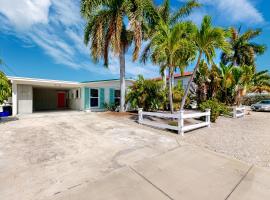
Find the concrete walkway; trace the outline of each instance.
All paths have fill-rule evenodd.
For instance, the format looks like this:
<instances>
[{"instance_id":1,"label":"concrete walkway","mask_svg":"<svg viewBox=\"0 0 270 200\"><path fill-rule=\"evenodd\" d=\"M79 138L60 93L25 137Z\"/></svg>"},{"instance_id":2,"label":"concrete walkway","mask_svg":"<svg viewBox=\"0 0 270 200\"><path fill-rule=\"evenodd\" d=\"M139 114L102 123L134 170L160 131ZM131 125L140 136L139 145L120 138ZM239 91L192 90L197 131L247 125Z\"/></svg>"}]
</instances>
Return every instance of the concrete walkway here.
<instances>
[{"instance_id":1,"label":"concrete walkway","mask_svg":"<svg viewBox=\"0 0 270 200\"><path fill-rule=\"evenodd\" d=\"M191 200L197 199L204 200L257 200L255 199L263 200L270 199L270 171L260 168L248 165L239 161L197 147L183 146L157 156L140 161L133 165L124 167L111 173L98 181L71 188L66 191L55 195L55 200L96 200L128 200L147 200L152 199L157 200L176 199Z\"/></svg>"}]
</instances>

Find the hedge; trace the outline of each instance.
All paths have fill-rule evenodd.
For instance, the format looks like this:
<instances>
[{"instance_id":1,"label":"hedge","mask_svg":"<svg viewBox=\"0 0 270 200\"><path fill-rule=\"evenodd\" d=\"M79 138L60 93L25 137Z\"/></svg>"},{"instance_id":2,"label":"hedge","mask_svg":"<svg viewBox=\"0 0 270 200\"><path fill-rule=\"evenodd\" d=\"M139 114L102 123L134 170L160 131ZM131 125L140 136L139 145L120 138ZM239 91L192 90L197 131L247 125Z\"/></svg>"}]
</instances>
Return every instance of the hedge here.
<instances>
[{"instance_id":1,"label":"hedge","mask_svg":"<svg viewBox=\"0 0 270 200\"><path fill-rule=\"evenodd\" d=\"M249 95L242 97L241 102L244 105L249 106L263 100L270 99L270 94L257 94L255 95Z\"/></svg>"}]
</instances>

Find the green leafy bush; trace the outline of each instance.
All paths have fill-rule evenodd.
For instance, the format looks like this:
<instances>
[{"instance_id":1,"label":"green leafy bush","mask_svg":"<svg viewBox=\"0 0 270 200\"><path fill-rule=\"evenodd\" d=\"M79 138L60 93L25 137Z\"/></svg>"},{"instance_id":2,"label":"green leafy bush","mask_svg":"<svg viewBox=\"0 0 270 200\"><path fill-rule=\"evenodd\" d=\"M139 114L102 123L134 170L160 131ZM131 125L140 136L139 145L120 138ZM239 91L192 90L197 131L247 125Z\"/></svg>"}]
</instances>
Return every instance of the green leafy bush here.
<instances>
[{"instance_id":1,"label":"green leafy bush","mask_svg":"<svg viewBox=\"0 0 270 200\"><path fill-rule=\"evenodd\" d=\"M9 81L3 72L0 71L0 105L11 96L11 85Z\"/></svg>"},{"instance_id":2,"label":"green leafy bush","mask_svg":"<svg viewBox=\"0 0 270 200\"><path fill-rule=\"evenodd\" d=\"M113 103L113 104L108 103L104 103L104 108L107 110L111 111L115 111L117 107L117 105Z\"/></svg>"},{"instance_id":3,"label":"green leafy bush","mask_svg":"<svg viewBox=\"0 0 270 200\"><path fill-rule=\"evenodd\" d=\"M201 103L199 106L199 109L202 111L206 111L206 109L211 109L211 117L210 115L211 122L215 122L218 117L223 114L224 115L229 114L229 110L225 104L221 103L217 100L216 99L212 99Z\"/></svg>"},{"instance_id":4,"label":"green leafy bush","mask_svg":"<svg viewBox=\"0 0 270 200\"><path fill-rule=\"evenodd\" d=\"M127 95L127 101L130 102L132 108L142 108L147 111L154 111L159 109L163 109L164 103L166 100L166 93L162 88L162 83L161 81L149 80L144 79L143 76L139 76L138 80L129 88L129 91Z\"/></svg>"},{"instance_id":5,"label":"green leafy bush","mask_svg":"<svg viewBox=\"0 0 270 200\"><path fill-rule=\"evenodd\" d=\"M263 100L270 99L270 95L268 94L255 94L257 95L247 96L242 97L241 102L244 106L245 105L249 106Z\"/></svg>"}]
</instances>

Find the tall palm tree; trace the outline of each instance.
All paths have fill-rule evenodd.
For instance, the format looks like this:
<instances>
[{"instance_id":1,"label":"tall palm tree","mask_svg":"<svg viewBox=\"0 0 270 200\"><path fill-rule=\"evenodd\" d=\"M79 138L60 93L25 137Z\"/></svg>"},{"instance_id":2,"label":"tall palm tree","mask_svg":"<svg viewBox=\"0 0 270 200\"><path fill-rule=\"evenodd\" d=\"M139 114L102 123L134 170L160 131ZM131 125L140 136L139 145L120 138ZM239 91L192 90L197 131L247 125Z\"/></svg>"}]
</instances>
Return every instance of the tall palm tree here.
<instances>
[{"instance_id":1,"label":"tall palm tree","mask_svg":"<svg viewBox=\"0 0 270 200\"><path fill-rule=\"evenodd\" d=\"M182 100L181 107L180 109L183 110L184 108L185 103L189 90L191 84L199 66L201 60L203 56L205 56L207 60L207 61L211 63L213 59L216 55L215 51L216 49L220 49L224 51L225 52L229 52L230 48L230 44L226 41L226 36L225 32L222 28L216 27L212 27L211 18L210 16L205 16L203 19L200 29L196 30L191 42L198 53L198 57L197 60L192 76L191 76L186 89Z\"/></svg>"},{"instance_id":2,"label":"tall palm tree","mask_svg":"<svg viewBox=\"0 0 270 200\"><path fill-rule=\"evenodd\" d=\"M223 52L221 56L221 59L224 64L230 64L236 66L246 65L251 66L255 66L255 59L257 55L260 55L264 53L266 49L266 46L251 42L251 40L257 37L261 34L261 30L260 29L252 30L253 29L248 30L242 34L240 34L240 27L238 31L234 28L230 28L229 31L229 36L230 40L229 41L232 47L232 51L230 52Z\"/></svg>"},{"instance_id":3,"label":"tall palm tree","mask_svg":"<svg viewBox=\"0 0 270 200\"><path fill-rule=\"evenodd\" d=\"M172 26L165 23L161 20L158 26L157 31L154 35L151 42L151 47L152 51L151 58L152 62L156 64L161 64L169 68L169 93L170 111L173 112L173 108L172 85L172 81L171 81L173 74L175 68L182 64L184 59L188 62L193 59L195 54L195 50L191 44L190 46L190 40L196 26L190 22L186 22L178 23Z\"/></svg>"},{"instance_id":4,"label":"tall palm tree","mask_svg":"<svg viewBox=\"0 0 270 200\"><path fill-rule=\"evenodd\" d=\"M105 67L108 67L109 63L109 53L110 51L119 57L120 69L120 86L121 92L120 111L123 112L125 103L125 54L132 42L134 43L133 60L137 59L140 50L142 38L142 25L144 17L152 17L151 14L154 15L155 11L151 0L121 0L123 1L115 0L81 0L81 14L87 21L84 33L84 41L86 45L90 44L91 54L94 61L97 61L103 58ZM126 28L128 23L130 28Z\"/></svg>"},{"instance_id":5,"label":"tall palm tree","mask_svg":"<svg viewBox=\"0 0 270 200\"><path fill-rule=\"evenodd\" d=\"M186 3L177 10L173 12L170 6L170 0L164 0L161 6L157 7L156 8L156 12L158 13L159 19L158 17L159 20L154 22L154 23L147 24L147 28L145 32L144 32L145 37L149 42L144 49L141 57L141 61L145 63L151 53L152 39L154 37L155 33L159 31L159 25L160 21L164 21L162 22L170 27L179 22L183 21L184 17L188 16L194 9L199 7L202 5L196 0L187 0ZM160 68L161 75L162 75L165 87L166 87L166 81L167 83L166 75L166 71L168 68L168 66L164 66L164 62L160 62L159 64ZM183 72L183 66L185 67L189 64L185 61L189 59L185 59L181 64L180 68L181 70L179 71Z\"/></svg>"}]
</instances>

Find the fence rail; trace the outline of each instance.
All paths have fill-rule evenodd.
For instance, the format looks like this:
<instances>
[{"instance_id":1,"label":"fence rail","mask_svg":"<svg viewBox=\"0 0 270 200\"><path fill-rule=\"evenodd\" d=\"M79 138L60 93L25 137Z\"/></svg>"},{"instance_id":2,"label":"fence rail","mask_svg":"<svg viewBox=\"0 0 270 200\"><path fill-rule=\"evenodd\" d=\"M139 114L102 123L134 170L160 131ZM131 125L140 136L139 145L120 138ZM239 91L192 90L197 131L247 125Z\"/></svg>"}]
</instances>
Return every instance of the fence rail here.
<instances>
[{"instance_id":1,"label":"fence rail","mask_svg":"<svg viewBox=\"0 0 270 200\"><path fill-rule=\"evenodd\" d=\"M210 127L210 109L207 109L206 112L195 113L185 114L184 111L179 111L178 113L174 114L167 113L149 112L145 112L141 109L139 109L138 112L138 123L143 124L159 128L165 129L169 129L178 131L178 134L180 134L184 137L184 132L195 129L203 127ZM166 124L163 124L155 122L147 121L144 120L144 116L149 116L163 118L177 119L178 123L178 126L174 126ZM197 118L199 117L205 117L205 122L197 123L198 124L186 125L184 123L184 119Z\"/></svg>"},{"instance_id":2,"label":"fence rail","mask_svg":"<svg viewBox=\"0 0 270 200\"><path fill-rule=\"evenodd\" d=\"M233 110L233 118L237 118L244 117L245 113L245 106L240 106L242 107L234 107Z\"/></svg>"}]
</instances>

